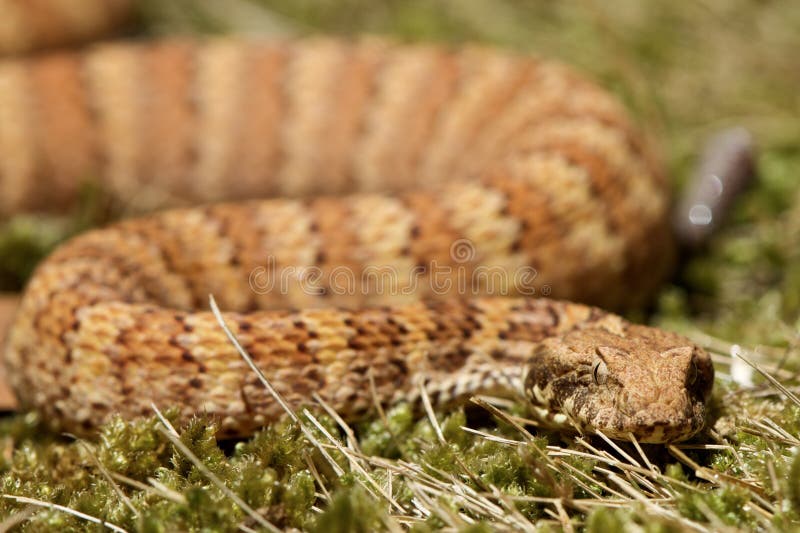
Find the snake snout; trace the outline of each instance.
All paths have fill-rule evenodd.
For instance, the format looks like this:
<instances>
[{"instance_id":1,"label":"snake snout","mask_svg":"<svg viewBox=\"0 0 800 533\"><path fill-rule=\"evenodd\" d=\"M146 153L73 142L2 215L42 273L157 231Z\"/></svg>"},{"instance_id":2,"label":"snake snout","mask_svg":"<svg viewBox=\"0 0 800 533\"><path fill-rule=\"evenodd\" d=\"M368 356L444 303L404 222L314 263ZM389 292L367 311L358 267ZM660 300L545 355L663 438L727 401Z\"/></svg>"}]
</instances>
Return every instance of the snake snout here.
<instances>
[{"instance_id":1,"label":"snake snout","mask_svg":"<svg viewBox=\"0 0 800 533\"><path fill-rule=\"evenodd\" d=\"M621 388L616 394L612 405L608 405L590 421L595 429L607 436L622 440L628 440L632 434L641 443L662 443L688 439L699 431L703 424L704 413L702 407L691 401L690 395L686 391L662 395L654 394L640 395Z\"/></svg>"}]
</instances>

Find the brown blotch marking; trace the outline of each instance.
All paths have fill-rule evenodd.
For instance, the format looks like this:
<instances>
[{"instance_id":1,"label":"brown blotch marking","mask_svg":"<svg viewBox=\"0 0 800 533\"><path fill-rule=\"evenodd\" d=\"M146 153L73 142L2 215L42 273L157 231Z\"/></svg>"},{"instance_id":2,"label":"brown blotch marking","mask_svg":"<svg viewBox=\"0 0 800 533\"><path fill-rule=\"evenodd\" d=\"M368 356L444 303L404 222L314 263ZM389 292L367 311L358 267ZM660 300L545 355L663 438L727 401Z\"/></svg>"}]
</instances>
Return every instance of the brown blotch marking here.
<instances>
[{"instance_id":1,"label":"brown blotch marking","mask_svg":"<svg viewBox=\"0 0 800 533\"><path fill-rule=\"evenodd\" d=\"M405 358L401 357L391 358L389 362L392 366L396 368L396 373L399 377L403 378L407 375L408 371L408 367Z\"/></svg>"},{"instance_id":2,"label":"brown blotch marking","mask_svg":"<svg viewBox=\"0 0 800 533\"><path fill-rule=\"evenodd\" d=\"M366 344L361 340L357 338L351 338L349 339L348 340L348 347L355 350L362 350L366 348Z\"/></svg>"},{"instance_id":3,"label":"brown blotch marking","mask_svg":"<svg viewBox=\"0 0 800 533\"><path fill-rule=\"evenodd\" d=\"M586 322L596 322L606 317L607 313L598 308L592 307L591 306L589 316ZM555 314L555 313L551 308L551 312Z\"/></svg>"},{"instance_id":4,"label":"brown blotch marking","mask_svg":"<svg viewBox=\"0 0 800 533\"><path fill-rule=\"evenodd\" d=\"M154 357L155 362L162 365L169 367L174 363L174 356L163 354L159 354Z\"/></svg>"},{"instance_id":5,"label":"brown blotch marking","mask_svg":"<svg viewBox=\"0 0 800 533\"><path fill-rule=\"evenodd\" d=\"M245 407L245 412L249 413L253 413L253 408L245 391L245 387L239 387L239 395Z\"/></svg>"},{"instance_id":6,"label":"brown blotch marking","mask_svg":"<svg viewBox=\"0 0 800 533\"><path fill-rule=\"evenodd\" d=\"M188 383L191 387L196 388L198 389L202 387L202 380L199 380L201 379L194 377L196 378L191 378Z\"/></svg>"},{"instance_id":7,"label":"brown blotch marking","mask_svg":"<svg viewBox=\"0 0 800 533\"><path fill-rule=\"evenodd\" d=\"M549 316L551 320L550 327L557 327L560 322L560 318L558 314L552 306L548 305L545 308L545 309Z\"/></svg>"},{"instance_id":8,"label":"brown blotch marking","mask_svg":"<svg viewBox=\"0 0 800 533\"><path fill-rule=\"evenodd\" d=\"M482 323L481 323L475 315L476 314L468 314L466 317L467 322L470 324L470 328L476 331L482 329L483 327Z\"/></svg>"},{"instance_id":9,"label":"brown blotch marking","mask_svg":"<svg viewBox=\"0 0 800 533\"><path fill-rule=\"evenodd\" d=\"M325 377L323 373L321 373L319 367L316 365L312 365L305 367L302 371L302 375L309 380L315 382L319 383L319 388L322 388L325 384Z\"/></svg>"},{"instance_id":10,"label":"brown blotch marking","mask_svg":"<svg viewBox=\"0 0 800 533\"><path fill-rule=\"evenodd\" d=\"M350 370L360 375L365 375L369 369L369 365L365 363L358 363L360 364L355 364L350 367Z\"/></svg>"},{"instance_id":11,"label":"brown blotch marking","mask_svg":"<svg viewBox=\"0 0 800 533\"><path fill-rule=\"evenodd\" d=\"M181 359L187 362L195 362L196 360L194 356L188 351L183 351L181 354Z\"/></svg>"},{"instance_id":12,"label":"brown blotch marking","mask_svg":"<svg viewBox=\"0 0 800 533\"><path fill-rule=\"evenodd\" d=\"M624 196L627 190L628 183L633 177L629 175L617 175L618 169L612 168L612 163L603 156L595 152L589 147L584 146L577 141L564 141L560 142L549 142L535 151L559 154L572 164L585 169L590 179L590 188L594 196L600 199L606 213L606 221L612 232L617 232L626 226L630 227L624 217L628 216L624 210L614 208L614 206L625 205Z\"/></svg>"},{"instance_id":13,"label":"brown blotch marking","mask_svg":"<svg viewBox=\"0 0 800 533\"><path fill-rule=\"evenodd\" d=\"M117 333L117 334L115 338L114 345L122 346L126 346L127 344L125 337L126 337L126 330L122 330Z\"/></svg>"},{"instance_id":14,"label":"brown blotch marking","mask_svg":"<svg viewBox=\"0 0 800 533\"><path fill-rule=\"evenodd\" d=\"M554 387L555 394L551 401L551 405L556 408L560 408L568 398L573 398L576 406L580 406L585 404L587 391L585 387L581 385L578 377L573 375L567 375L557 379L559 385Z\"/></svg>"},{"instance_id":15,"label":"brown blotch marking","mask_svg":"<svg viewBox=\"0 0 800 533\"><path fill-rule=\"evenodd\" d=\"M462 368L466 360L473 354L473 350L464 344L460 342L453 350L449 350L445 353L441 354L432 361L436 369L446 372L454 372Z\"/></svg>"}]
</instances>

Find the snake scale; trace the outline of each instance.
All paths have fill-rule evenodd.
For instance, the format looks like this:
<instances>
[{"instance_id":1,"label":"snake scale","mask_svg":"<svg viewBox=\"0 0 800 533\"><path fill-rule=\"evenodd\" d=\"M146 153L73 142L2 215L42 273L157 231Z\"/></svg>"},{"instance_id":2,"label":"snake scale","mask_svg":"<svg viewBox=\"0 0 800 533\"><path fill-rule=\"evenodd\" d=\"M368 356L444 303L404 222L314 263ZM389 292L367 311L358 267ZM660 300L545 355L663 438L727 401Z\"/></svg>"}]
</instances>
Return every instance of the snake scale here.
<instances>
[{"instance_id":1,"label":"snake scale","mask_svg":"<svg viewBox=\"0 0 800 533\"><path fill-rule=\"evenodd\" d=\"M650 442L682 441L701 430L714 375L708 354L685 337L628 322L589 303L613 310L645 303L671 266L668 182L646 142L613 97L560 63L477 47L459 48L326 39L273 42L224 40L108 44L0 61L0 213L63 208L74 202L81 181L94 180L137 211L172 205L173 209L127 220L74 237L41 263L27 286L4 351L12 382L22 404L39 409L54 427L85 435L116 412L128 417L151 414L151 404L179 406L184 418L201 411L219 418L221 436L246 436L282 413L235 350L207 308L208 294L214 294L232 331L282 395L296 407L317 393L348 420L363 416L377 402L416 401L422 385L436 404L447 404L479 393L528 397L533 415L546 424ZM368 283L340 286L342 272L361 282L378 267L392 273L392 284ZM281 286L262 291L265 280L280 278ZM533 297L543 294L585 303Z\"/></svg>"}]
</instances>

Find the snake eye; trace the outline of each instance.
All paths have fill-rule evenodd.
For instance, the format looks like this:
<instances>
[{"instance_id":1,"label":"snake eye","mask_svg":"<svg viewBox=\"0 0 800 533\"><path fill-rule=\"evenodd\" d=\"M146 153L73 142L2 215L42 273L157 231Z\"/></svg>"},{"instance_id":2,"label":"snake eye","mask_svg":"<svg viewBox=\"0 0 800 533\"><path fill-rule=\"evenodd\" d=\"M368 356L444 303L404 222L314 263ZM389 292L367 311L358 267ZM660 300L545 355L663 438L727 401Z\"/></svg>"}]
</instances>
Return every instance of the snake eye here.
<instances>
[{"instance_id":1,"label":"snake eye","mask_svg":"<svg viewBox=\"0 0 800 533\"><path fill-rule=\"evenodd\" d=\"M605 384L607 377L608 373L608 369L606 364L603 360L599 360L594 363L592 370L593 380L596 385L601 385Z\"/></svg>"}]
</instances>

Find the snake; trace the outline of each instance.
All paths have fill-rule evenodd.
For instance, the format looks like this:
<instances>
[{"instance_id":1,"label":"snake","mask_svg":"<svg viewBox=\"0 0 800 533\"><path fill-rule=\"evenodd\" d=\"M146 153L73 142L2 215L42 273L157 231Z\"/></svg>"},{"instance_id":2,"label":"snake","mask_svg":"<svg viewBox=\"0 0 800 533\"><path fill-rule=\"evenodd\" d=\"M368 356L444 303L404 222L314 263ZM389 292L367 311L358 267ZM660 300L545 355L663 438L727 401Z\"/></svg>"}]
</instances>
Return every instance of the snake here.
<instances>
[{"instance_id":1,"label":"snake","mask_svg":"<svg viewBox=\"0 0 800 533\"><path fill-rule=\"evenodd\" d=\"M3 350L9 378L22 405L37 409L54 429L88 435L116 414L128 418L152 415L152 406L175 406L182 420L202 412L216 419L220 437L246 437L284 414L280 405L240 355L207 305L210 294L218 301L223 322L289 405L297 408L319 397L349 422L371 415L377 406L427 399L441 407L482 395L524 399L533 420L555 429L658 444L689 439L703 428L715 373L708 353L685 336L630 322L613 313L646 305L673 265L674 249L669 224L669 181L653 144L611 94L561 62L475 45L403 44L375 38L347 39L313 37L277 41L245 38L187 39L104 43L0 60L0 214L7 215L73 206L84 182L93 182L126 206L133 216L68 239L37 267L24 292Z\"/></svg>"}]
</instances>

